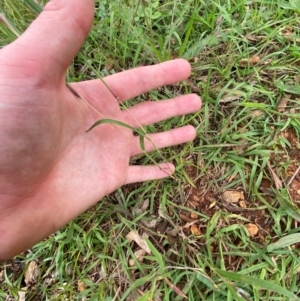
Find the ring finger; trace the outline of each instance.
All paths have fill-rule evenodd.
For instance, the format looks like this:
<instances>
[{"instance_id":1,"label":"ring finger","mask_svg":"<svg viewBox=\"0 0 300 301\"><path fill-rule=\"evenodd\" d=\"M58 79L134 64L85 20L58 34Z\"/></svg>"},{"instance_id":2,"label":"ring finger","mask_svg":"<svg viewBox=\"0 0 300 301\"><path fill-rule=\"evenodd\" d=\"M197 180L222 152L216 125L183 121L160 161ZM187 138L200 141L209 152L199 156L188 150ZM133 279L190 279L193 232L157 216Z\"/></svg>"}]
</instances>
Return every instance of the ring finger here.
<instances>
[{"instance_id":1,"label":"ring finger","mask_svg":"<svg viewBox=\"0 0 300 301\"><path fill-rule=\"evenodd\" d=\"M148 152L167 147L184 143L191 141L195 138L196 134L196 129L192 126L188 125L183 127L159 133L145 135L144 140L144 150L142 149L140 141L140 137L134 137L134 143L132 143L131 152L131 157L145 152Z\"/></svg>"}]
</instances>

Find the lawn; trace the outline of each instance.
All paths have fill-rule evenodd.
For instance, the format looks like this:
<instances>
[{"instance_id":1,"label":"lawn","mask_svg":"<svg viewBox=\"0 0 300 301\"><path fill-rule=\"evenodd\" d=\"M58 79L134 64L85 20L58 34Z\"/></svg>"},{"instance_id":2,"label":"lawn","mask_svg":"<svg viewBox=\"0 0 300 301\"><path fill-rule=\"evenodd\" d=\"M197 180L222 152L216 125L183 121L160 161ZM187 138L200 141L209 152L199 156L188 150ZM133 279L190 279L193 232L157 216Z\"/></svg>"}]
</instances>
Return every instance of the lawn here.
<instances>
[{"instance_id":1,"label":"lawn","mask_svg":"<svg viewBox=\"0 0 300 301\"><path fill-rule=\"evenodd\" d=\"M300 300L300 176L300 0L221 0L145 1L135 0L119 1L95 0L95 19L93 28L70 68L67 77L68 82L100 78L130 68L152 64L179 57L187 59L192 64L192 76L184 82L160 88L131 101L129 105L145 100L157 101L188 93L197 93L202 97L203 107L198 113L174 118L145 129L149 133L166 130L191 123L197 130L197 138L191 143L154 152L147 156L133 158L132 164L147 164L169 160L176 164L176 172L173 178L121 187L61 230L22 254L0 265L0 300L101 300L105 301L168 300L244 300ZM18 0L1 0L0 5L0 46L4 46L15 39L36 16L35 8Z\"/></svg>"}]
</instances>

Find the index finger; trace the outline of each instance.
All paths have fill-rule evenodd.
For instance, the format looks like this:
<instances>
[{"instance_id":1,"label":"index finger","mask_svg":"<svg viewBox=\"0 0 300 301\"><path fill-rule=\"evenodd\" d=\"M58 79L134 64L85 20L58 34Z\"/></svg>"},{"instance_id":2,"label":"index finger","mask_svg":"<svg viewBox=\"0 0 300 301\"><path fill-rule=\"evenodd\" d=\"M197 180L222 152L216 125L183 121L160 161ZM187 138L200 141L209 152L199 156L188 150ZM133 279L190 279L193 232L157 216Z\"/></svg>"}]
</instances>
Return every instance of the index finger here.
<instances>
[{"instance_id":1,"label":"index finger","mask_svg":"<svg viewBox=\"0 0 300 301\"><path fill-rule=\"evenodd\" d=\"M11 46L14 51L10 51L11 55L15 55L17 59L22 60L22 67L25 63L29 65L27 72L31 72L36 76L37 75L46 77L48 82L54 79L59 79L64 78L65 72L83 43L93 23L94 9L94 0L75 0L71 1L59 0L52 0L47 3L44 9L34 22L29 27Z\"/></svg>"}]
</instances>

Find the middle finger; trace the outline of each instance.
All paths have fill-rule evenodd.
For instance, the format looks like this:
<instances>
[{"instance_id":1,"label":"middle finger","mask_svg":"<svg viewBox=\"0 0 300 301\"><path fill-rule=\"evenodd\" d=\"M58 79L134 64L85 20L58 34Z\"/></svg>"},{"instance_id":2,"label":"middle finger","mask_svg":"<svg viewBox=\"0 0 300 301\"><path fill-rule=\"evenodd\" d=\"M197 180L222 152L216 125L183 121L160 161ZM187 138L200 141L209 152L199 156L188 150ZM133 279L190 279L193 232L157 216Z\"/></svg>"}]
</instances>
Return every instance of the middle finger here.
<instances>
[{"instance_id":1,"label":"middle finger","mask_svg":"<svg viewBox=\"0 0 300 301\"><path fill-rule=\"evenodd\" d=\"M125 118L133 127L138 128L142 126L153 124L166 119L177 116L192 113L198 111L201 107L201 99L197 95L193 94L188 95L180 96L176 98L162 101L147 101L136 105L123 112L125 113Z\"/></svg>"}]
</instances>

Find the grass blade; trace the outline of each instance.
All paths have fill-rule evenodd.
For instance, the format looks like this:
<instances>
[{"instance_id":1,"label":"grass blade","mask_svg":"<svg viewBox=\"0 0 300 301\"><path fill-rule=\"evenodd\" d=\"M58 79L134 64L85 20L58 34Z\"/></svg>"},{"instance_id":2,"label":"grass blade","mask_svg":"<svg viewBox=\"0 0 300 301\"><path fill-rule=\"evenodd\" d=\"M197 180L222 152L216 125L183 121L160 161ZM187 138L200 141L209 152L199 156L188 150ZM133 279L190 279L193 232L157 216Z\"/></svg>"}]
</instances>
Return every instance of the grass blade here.
<instances>
[{"instance_id":1,"label":"grass blade","mask_svg":"<svg viewBox=\"0 0 300 301\"><path fill-rule=\"evenodd\" d=\"M165 267L162 255L159 252L151 242L148 238L146 241L148 246L152 253L158 263L160 268L159 267L159 272L157 273L162 274L165 269Z\"/></svg>"},{"instance_id":2,"label":"grass blade","mask_svg":"<svg viewBox=\"0 0 300 301\"><path fill-rule=\"evenodd\" d=\"M281 238L276 242L269 245L267 247L268 252L270 252L277 249L284 248L286 247L297 243L300 242L300 233L294 233L296 234L291 234Z\"/></svg>"},{"instance_id":3,"label":"grass blade","mask_svg":"<svg viewBox=\"0 0 300 301\"><path fill-rule=\"evenodd\" d=\"M129 125L120 121L112 119L107 118L105 119L101 119L94 123L86 132L88 132L90 131L97 126L103 124L112 124L124 127L129 129L135 132L137 132L137 130Z\"/></svg>"},{"instance_id":4,"label":"grass blade","mask_svg":"<svg viewBox=\"0 0 300 301\"><path fill-rule=\"evenodd\" d=\"M217 269L214 270L221 276L234 281L245 283L264 289L278 293L293 300L300 300L295 294L280 286L274 283L264 280L246 275L242 275L237 273L229 272L223 270Z\"/></svg>"},{"instance_id":5,"label":"grass blade","mask_svg":"<svg viewBox=\"0 0 300 301\"><path fill-rule=\"evenodd\" d=\"M102 124L111 124L121 126L129 129L138 134L139 136L140 147L142 151L145 151L145 135L144 133L129 125L120 121L112 119L104 118L106 119L101 119L94 123L86 132L88 132L92 130L95 127ZM150 142L152 141L146 137Z\"/></svg>"},{"instance_id":6,"label":"grass blade","mask_svg":"<svg viewBox=\"0 0 300 301\"><path fill-rule=\"evenodd\" d=\"M145 138L143 134L140 134L139 136L140 146L143 151L145 151L145 142L144 139L145 141L144 137Z\"/></svg>"},{"instance_id":7,"label":"grass blade","mask_svg":"<svg viewBox=\"0 0 300 301\"><path fill-rule=\"evenodd\" d=\"M285 211L285 212L293 218L298 221L300 221L300 211L290 200L288 193L286 189L280 189L279 191L275 190L273 190L276 195L278 201L280 205Z\"/></svg>"},{"instance_id":8,"label":"grass blade","mask_svg":"<svg viewBox=\"0 0 300 301\"><path fill-rule=\"evenodd\" d=\"M198 271L196 278L201 282L211 289L218 291L219 291L219 289L212 279L210 277L203 273L199 272Z\"/></svg>"},{"instance_id":9,"label":"grass blade","mask_svg":"<svg viewBox=\"0 0 300 301\"><path fill-rule=\"evenodd\" d=\"M40 14L42 12L43 8L42 6L41 6L36 2L32 0L23 0L23 1L31 10L37 14Z\"/></svg>"},{"instance_id":10,"label":"grass blade","mask_svg":"<svg viewBox=\"0 0 300 301\"><path fill-rule=\"evenodd\" d=\"M4 14L0 8L0 23L1 23L7 28L8 28L11 33L12 33L17 37L19 37L21 35L21 31L15 26L13 22L8 19Z\"/></svg>"},{"instance_id":11,"label":"grass blade","mask_svg":"<svg viewBox=\"0 0 300 301\"><path fill-rule=\"evenodd\" d=\"M291 94L300 95L300 86L296 84L294 85L290 85L286 84L281 81L277 81L276 83L275 81L276 86L281 90L287 93Z\"/></svg>"}]
</instances>

